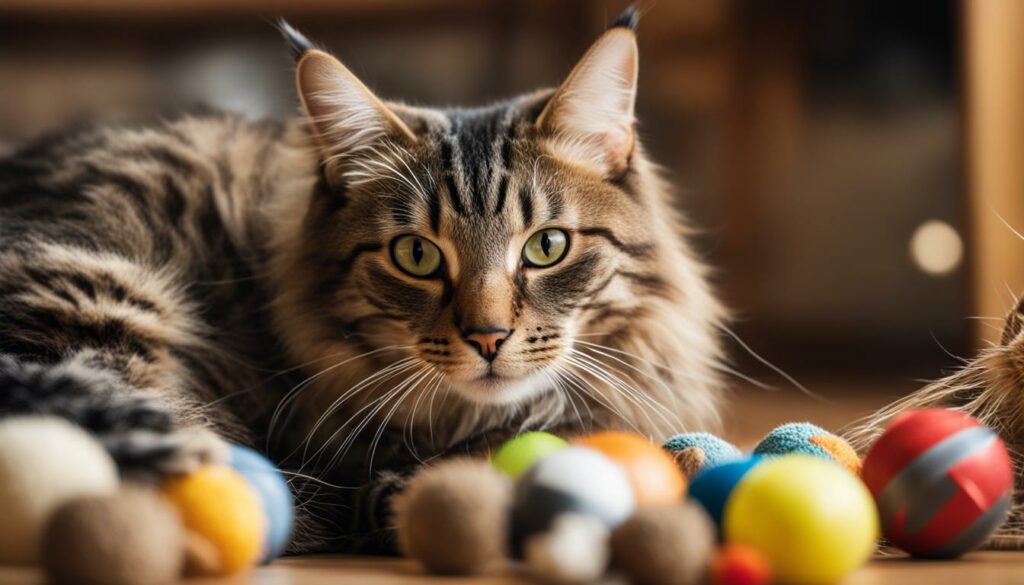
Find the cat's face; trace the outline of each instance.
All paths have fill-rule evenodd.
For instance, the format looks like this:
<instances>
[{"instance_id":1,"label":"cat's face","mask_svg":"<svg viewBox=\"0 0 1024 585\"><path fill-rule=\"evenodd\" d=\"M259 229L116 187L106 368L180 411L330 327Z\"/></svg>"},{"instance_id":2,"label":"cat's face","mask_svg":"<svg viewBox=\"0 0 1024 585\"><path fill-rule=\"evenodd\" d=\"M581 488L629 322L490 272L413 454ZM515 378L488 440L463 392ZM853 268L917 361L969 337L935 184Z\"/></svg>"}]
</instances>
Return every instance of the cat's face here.
<instances>
[{"instance_id":1,"label":"cat's face","mask_svg":"<svg viewBox=\"0 0 1024 585\"><path fill-rule=\"evenodd\" d=\"M633 115L636 75L636 46L632 30L616 27L602 37L556 93L546 92L476 110L427 110L381 103L333 58L314 50L299 62L299 88L323 154L323 177L313 198L303 234L309 262L318 272L309 291L317 308L308 318L330 323L324 329L369 351L400 352L409 364L423 365L424 379L439 380L472 401L487 403L516 402L551 386L551 374L561 360L572 360L573 340L602 325L602 316L642 301L624 279L653 291L659 279L641 268L654 246L645 230L650 206L635 192Z\"/></svg>"}]
</instances>

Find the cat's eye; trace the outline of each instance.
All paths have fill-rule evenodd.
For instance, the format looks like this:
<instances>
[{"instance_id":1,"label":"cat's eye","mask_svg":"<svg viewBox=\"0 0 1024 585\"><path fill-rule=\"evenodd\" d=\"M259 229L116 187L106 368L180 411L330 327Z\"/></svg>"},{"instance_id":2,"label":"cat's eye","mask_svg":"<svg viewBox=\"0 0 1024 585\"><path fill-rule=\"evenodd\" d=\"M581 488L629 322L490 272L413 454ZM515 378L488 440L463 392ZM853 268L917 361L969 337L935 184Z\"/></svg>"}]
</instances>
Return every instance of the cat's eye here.
<instances>
[{"instance_id":1,"label":"cat's eye","mask_svg":"<svg viewBox=\"0 0 1024 585\"><path fill-rule=\"evenodd\" d=\"M433 276L439 271L442 261L442 255L440 249L432 242L424 238L413 235L406 235L396 238L391 245L391 253L394 263L404 272L414 277L423 278Z\"/></svg>"},{"instance_id":2,"label":"cat's eye","mask_svg":"<svg viewBox=\"0 0 1024 585\"><path fill-rule=\"evenodd\" d=\"M549 267L560 261L565 255L568 250L568 235L564 231L554 228L547 228L534 233L528 240L523 249L523 260L530 267Z\"/></svg>"}]
</instances>

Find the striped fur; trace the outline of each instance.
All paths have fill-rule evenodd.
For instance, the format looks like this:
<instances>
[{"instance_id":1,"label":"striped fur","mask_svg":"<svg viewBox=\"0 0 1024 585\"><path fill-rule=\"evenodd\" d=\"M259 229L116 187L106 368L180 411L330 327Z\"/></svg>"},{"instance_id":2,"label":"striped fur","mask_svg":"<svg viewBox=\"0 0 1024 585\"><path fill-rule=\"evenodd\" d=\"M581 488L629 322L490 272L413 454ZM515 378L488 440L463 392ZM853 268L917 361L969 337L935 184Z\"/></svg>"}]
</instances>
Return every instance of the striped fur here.
<instances>
[{"instance_id":1,"label":"striped fur","mask_svg":"<svg viewBox=\"0 0 1024 585\"><path fill-rule=\"evenodd\" d=\"M479 109L426 109L379 101L343 67L288 27L298 61L298 85L309 118L284 124L253 122L214 112L189 113L145 125L85 128L41 141L0 162L0 413L52 413L79 421L105 442L127 473L175 472L220 455L219 438L260 446L292 473L303 521L294 550L382 550L391 546L386 502L415 468L436 456L484 452L517 431L542 428L567 433L597 428L631 428L657 439L681 430L713 427L717 421L720 308L711 295L703 268L685 244L668 189L632 137L632 101L609 122L578 123L582 92L573 83L629 82L630 75L573 74L561 90L532 93ZM439 246L444 264L434 277L414 278L397 268L391 254L396 237L416 233ZM549 268L530 267L521 256L530 235L549 226L563 230L570 240L565 258ZM612 48L626 58L593 61L631 64L631 16L615 26L588 56ZM498 327L508 332L495 356L484 360L468 332ZM558 96L572 96L573 117L565 115Z\"/></svg>"}]
</instances>

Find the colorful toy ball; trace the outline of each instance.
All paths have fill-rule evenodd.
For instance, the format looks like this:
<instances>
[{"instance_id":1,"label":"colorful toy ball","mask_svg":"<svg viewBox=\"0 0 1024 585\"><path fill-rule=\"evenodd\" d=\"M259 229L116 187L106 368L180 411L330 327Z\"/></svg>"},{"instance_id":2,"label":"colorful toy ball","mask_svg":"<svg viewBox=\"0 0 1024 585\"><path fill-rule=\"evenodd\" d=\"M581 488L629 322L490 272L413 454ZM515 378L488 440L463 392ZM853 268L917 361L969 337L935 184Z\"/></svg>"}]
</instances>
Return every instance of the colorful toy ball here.
<instances>
[{"instance_id":1,"label":"colorful toy ball","mask_svg":"<svg viewBox=\"0 0 1024 585\"><path fill-rule=\"evenodd\" d=\"M788 423L777 427L767 434L755 448L753 453L765 456L775 456L798 453L829 459L839 463L855 474L860 473L861 461L854 449L842 438L810 423Z\"/></svg>"},{"instance_id":2,"label":"colorful toy ball","mask_svg":"<svg viewBox=\"0 0 1024 585\"><path fill-rule=\"evenodd\" d=\"M52 514L43 538L42 562L48 585L171 585L181 582L186 538L177 510L155 490L138 487L125 487L112 494L76 498L64 504Z\"/></svg>"},{"instance_id":3,"label":"colorful toy ball","mask_svg":"<svg viewBox=\"0 0 1024 585\"><path fill-rule=\"evenodd\" d=\"M941 409L907 411L894 419L870 449L865 459L862 477L877 501L885 535L897 546L915 556L938 558L956 557L981 545L1004 521L1011 503L1013 484L1013 467L1004 444L994 432L972 417L956 411Z\"/></svg>"},{"instance_id":4,"label":"colorful toy ball","mask_svg":"<svg viewBox=\"0 0 1024 585\"><path fill-rule=\"evenodd\" d=\"M617 431L603 431L578 438L574 443L600 452L618 464L624 469L636 495L637 505L654 505L679 503L686 490L686 481L672 457L664 450L637 434Z\"/></svg>"},{"instance_id":5,"label":"colorful toy ball","mask_svg":"<svg viewBox=\"0 0 1024 585\"><path fill-rule=\"evenodd\" d=\"M715 552L711 568L711 580L714 585L769 585L772 580L771 569L766 558L756 549L748 546L733 544L727 544Z\"/></svg>"},{"instance_id":6,"label":"colorful toy ball","mask_svg":"<svg viewBox=\"0 0 1024 585\"><path fill-rule=\"evenodd\" d=\"M818 585L837 582L868 559L874 549L878 530L877 513L869 491L858 478L842 467L813 456L794 454L766 460L749 471L735 489L725 509L724 532L727 543L754 547L766 557L777 580L788 585Z\"/></svg>"},{"instance_id":7,"label":"colorful toy ball","mask_svg":"<svg viewBox=\"0 0 1024 585\"><path fill-rule=\"evenodd\" d=\"M50 516L63 504L76 498L111 494L116 491L119 483L117 466L104 447L80 427L62 418L37 416L17 416L3 419L0 423L0 505L3 511L0 521L0 565L33 564L40 559L41 539Z\"/></svg>"},{"instance_id":8,"label":"colorful toy ball","mask_svg":"<svg viewBox=\"0 0 1024 585\"><path fill-rule=\"evenodd\" d=\"M228 466L210 465L199 469L186 475L170 479L163 485L162 494L176 507L186 529L209 543L216 552L212 568L214 573L221 575L234 574L258 562L262 554L266 522L259 496L242 475Z\"/></svg>"},{"instance_id":9,"label":"colorful toy ball","mask_svg":"<svg viewBox=\"0 0 1024 585\"><path fill-rule=\"evenodd\" d=\"M742 453L732 444L710 433L695 432L675 435L669 439L663 444L663 448L671 453L686 476L692 478L703 469L712 467L743 458Z\"/></svg>"},{"instance_id":10,"label":"colorful toy ball","mask_svg":"<svg viewBox=\"0 0 1024 585\"><path fill-rule=\"evenodd\" d=\"M514 479L518 477L540 459L558 450L565 448L568 444L564 439L549 433L537 431L521 434L505 442L498 450L493 457L492 464L509 477Z\"/></svg>"},{"instance_id":11,"label":"colorful toy ball","mask_svg":"<svg viewBox=\"0 0 1024 585\"><path fill-rule=\"evenodd\" d=\"M567 447L544 458L521 476L515 488L511 513L513 553L520 557L528 539L536 535L541 535L551 528L559 516L570 513L596 518L609 528L613 528L629 517L635 506L635 498L628 478L622 468L598 452L583 447Z\"/></svg>"},{"instance_id":12,"label":"colorful toy ball","mask_svg":"<svg viewBox=\"0 0 1024 585\"><path fill-rule=\"evenodd\" d=\"M724 510L727 502L736 486L749 471L762 461L761 456L753 456L728 462L705 469L691 480L688 495L703 507L721 532Z\"/></svg>"},{"instance_id":13,"label":"colorful toy ball","mask_svg":"<svg viewBox=\"0 0 1024 585\"><path fill-rule=\"evenodd\" d=\"M245 478L260 497L266 522L262 563L268 563L284 552L290 538L294 521L294 509L292 493L280 470L264 456L251 449L231 444L227 463Z\"/></svg>"}]
</instances>

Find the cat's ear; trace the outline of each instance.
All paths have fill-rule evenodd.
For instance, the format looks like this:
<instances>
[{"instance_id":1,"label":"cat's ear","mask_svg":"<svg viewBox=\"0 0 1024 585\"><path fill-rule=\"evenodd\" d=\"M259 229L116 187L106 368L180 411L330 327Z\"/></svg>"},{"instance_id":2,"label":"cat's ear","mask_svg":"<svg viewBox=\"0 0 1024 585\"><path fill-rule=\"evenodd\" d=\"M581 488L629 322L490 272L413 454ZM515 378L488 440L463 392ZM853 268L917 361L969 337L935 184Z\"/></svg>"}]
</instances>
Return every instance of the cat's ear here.
<instances>
[{"instance_id":1,"label":"cat's ear","mask_svg":"<svg viewBox=\"0 0 1024 585\"><path fill-rule=\"evenodd\" d=\"M385 137L395 138L415 142L416 138L409 128L374 95L354 74L334 57L316 48L304 37L285 23L280 25L296 59L296 81L298 94L311 123L319 146L325 156L354 153L360 149L372 146Z\"/></svg>"},{"instance_id":2,"label":"cat's ear","mask_svg":"<svg viewBox=\"0 0 1024 585\"><path fill-rule=\"evenodd\" d=\"M606 177L618 176L626 170L635 146L635 120L634 115L638 70L638 48L634 30L637 18L636 11L630 8L595 42L555 93L537 119L537 126L542 135L549 137L550 146L560 155Z\"/></svg>"}]
</instances>

